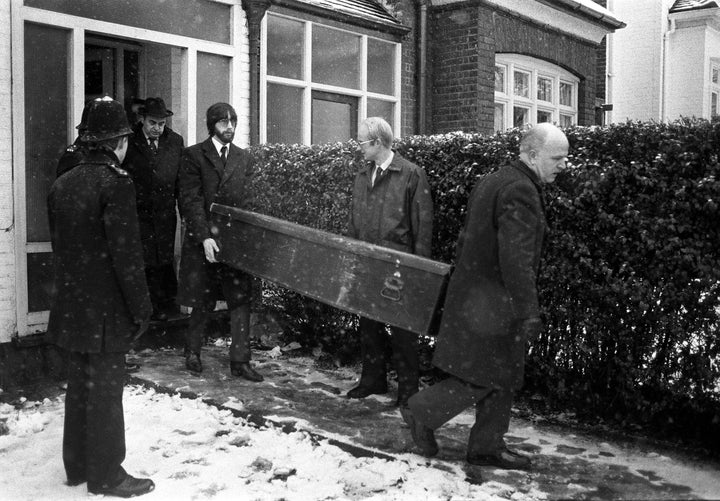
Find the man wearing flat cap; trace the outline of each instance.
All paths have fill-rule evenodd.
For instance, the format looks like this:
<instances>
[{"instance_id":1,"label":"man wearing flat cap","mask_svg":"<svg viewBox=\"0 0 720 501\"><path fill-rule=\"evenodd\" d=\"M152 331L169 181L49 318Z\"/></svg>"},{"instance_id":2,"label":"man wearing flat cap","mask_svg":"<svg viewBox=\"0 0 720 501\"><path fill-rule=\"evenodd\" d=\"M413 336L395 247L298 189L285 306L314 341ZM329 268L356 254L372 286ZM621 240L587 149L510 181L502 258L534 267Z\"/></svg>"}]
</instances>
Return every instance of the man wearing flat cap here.
<instances>
[{"instance_id":1,"label":"man wearing flat cap","mask_svg":"<svg viewBox=\"0 0 720 501\"><path fill-rule=\"evenodd\" d=\"M176 207L178 196L178 173L184 142L182 137L167 126L167 120L174 114L160 97L149 97L139 111L141 121L134 125L125 161L122 165L131 175L135 185L138 216L147 281L153 308L153 320L164 321L178 310L174 301L177 293L177 282L174 266L174 248L177 222Z\"/></svg>"}]
</instances>

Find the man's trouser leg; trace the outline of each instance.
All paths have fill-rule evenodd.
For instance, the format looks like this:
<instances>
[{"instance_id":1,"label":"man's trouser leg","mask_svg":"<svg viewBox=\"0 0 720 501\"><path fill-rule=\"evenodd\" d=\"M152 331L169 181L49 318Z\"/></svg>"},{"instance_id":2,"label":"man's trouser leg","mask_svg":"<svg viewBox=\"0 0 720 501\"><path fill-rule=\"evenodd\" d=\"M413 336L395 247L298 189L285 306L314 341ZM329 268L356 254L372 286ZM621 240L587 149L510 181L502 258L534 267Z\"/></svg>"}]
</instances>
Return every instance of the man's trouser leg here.
<instances>
[{"instance_id":1,"label":"man's trouser leg","mask_svg":"<svg viewBox=\"0 0 720 501\"><path fill-rule=\"evenodd\" d=\"M220 270L223 294L227 302L230 315L230 332L231 336L230 357L230 362L249 362L251 358L250 339L250 304L252 292L252 279L247 275L224 265Z\"/></svg>"},{"instance_id":2,"label":"man's trouser leg","mask_svg":"<svg viewBox=\"0 0 720 501\"><path fill-rule=\"evenodd\" d=\"M122 403L125 375L125 352L119 353L110 353L88 354L88 381L89 385L87 405L87 437L86 448L88 488L92 490L106 485L112 487L122 481L127 474L121 466L126 454L123 403Z\"/></svg>"},{"instance_id":3,"label":"man's trouser leg","mask_svg":"<svg viewBox=\"0 0 720 501\"><path fill-rule=\"evenodd\" d=\"M472 385L454 376L451 376L417 393L410 398L408 403L413 416L424 425L435 430L470 406L485 398L493 389Z\"/></svg>"},{"instance_id":4,"label":"man's trouser leg","mask_svg":"<svg viewBox=\"0 0 720 501\"><path fill-rule=\"evenodd\" d=\"M177 294L177 280L172 263L151 266L147 266L145 270L148 288L152 304L154 310L165 312L175 309L175 298Z\"/></svg>"},{"instance_id":5,"label":"man's trouser leg","mask_svg":"<svg viewBox=\"0 0 720 501\"><path fill-rule=\"evenodd\" d=\"M360 317L359 326L361 345L362 371L359 385L365 387L385 387L387 384L386 361L387 335L385 324L364 317Z\"/></svg>"},{"instance_id":6,"label":"man's trouser leg","mask_svg":"<svg viewBox=\"0 0 720 501\"><path fill-rule=\"evenodd\" d=\"M403 405L407 402L408 398L418 392L419 376L419 357L417 347L417 334L400 328L393 327L391 330L391 341L393 361L398 377L398 404Z\"/></svg>"},{"instance_id":7,"label":"man's trouser leg","mask_svg":"<svg viewBox=\"0 0 720 501\"><path fill-rule=\"evenodd\" d=\"M205 305L201 305L193 306L188 323L188 327L185 334L185 350L200 355L205 333L206 326L209 314L211 310Z\"/></svg>"},{"instance_id":8,"label":"man's trouser leg","mask_svg":"<svg viewBox=\"0 0 720 501\"><path fill-rule=\"evenodd\" d=\"M86 466L87 410L88 394L87 355L76 352L70 352L68 362L68 374L65 407L63 438L63 460L68 481L79 483L87 478Z\"/></svg>"},{"instance_id":9,"label":"man's trouser leg","mask_svg":"<svg viewBox=\"0 0 720 501\"><path fill-rule=\"evenodd\" d=\"M513 396L513 391L494 390L476 404L476 419L470 433L468 447L468 456L491 455L505 449L504 434L508 432Z\"/></svg>"}]
</instances>

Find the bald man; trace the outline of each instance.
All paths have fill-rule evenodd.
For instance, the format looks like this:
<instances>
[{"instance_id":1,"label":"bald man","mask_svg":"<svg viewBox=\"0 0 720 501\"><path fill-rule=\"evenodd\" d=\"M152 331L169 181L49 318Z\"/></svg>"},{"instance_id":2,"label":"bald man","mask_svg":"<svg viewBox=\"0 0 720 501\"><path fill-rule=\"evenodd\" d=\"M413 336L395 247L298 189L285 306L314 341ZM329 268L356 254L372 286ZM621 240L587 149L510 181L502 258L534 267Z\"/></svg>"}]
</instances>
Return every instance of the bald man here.
<instances>
[{"instance_id":1,"label":"bald man","mask_svg":"<svg viewBox=\"0 0 720 501\"><path fill-rule=\"evenodd\" d=\"M542 243L546 226L542 200L542 183L551 183L566 166L569 144L563 132L553 125L542 123L527 131L521 139L519 159L480 179L470 195L465 223L457 244L456 267L449 283L442 321L432 363L451 376L409 398L409 408L400 409L415 442L425 456L434 456L439 450L433 431L470 406L476 405L476 420L470 434L466 460L471 464L513 469L530 468L530 459L507 449L503 436L508 430L513 393L523 383L525 344L542 330L536 286Z\"/></svg>"}]
</instances>

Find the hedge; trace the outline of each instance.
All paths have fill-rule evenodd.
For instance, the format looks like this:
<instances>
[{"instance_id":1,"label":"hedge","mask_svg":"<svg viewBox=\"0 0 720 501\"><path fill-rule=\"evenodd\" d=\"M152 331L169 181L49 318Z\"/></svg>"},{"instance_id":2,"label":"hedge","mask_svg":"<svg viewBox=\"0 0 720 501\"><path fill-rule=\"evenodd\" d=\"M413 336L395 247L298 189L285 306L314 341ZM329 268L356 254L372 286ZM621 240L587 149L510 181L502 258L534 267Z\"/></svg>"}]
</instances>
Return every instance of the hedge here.
<instances>
[{"instance_id":1,"label":"hedge","mask_svg":"<svg viewBox=\"0 0 720 501\"><path fill-rule=\"evenodd\" d=\"M679 437L700 439L720 450L720 342L718 338L720 287L719 188L720 121L685 119L669 124L631 122L603 127L574 127L565 130L571 145L570 169L544 190L549 228L539 282L539 292L546 328L542 336L529 345L524 391L540 394L549 404L575 408L580 415L640 426L652 426ZM354 141L314 146L265 145L254 147L259 167L255 189L259 196L257 210L281 218L340 234L345 231L353 176L362 163ZM513 130L491 136L463 133L434 136L412 136L396 141L396 151L425 169L432 188L435 207L433 258L452 263L456 238L463 222L467 197L478 177L517 156L520 131ZM357 346L354 317L277 288L266 289L266 302L283 313L289 334L310 345L321 343L328 350Z\"/></svg>"}]
</instances>

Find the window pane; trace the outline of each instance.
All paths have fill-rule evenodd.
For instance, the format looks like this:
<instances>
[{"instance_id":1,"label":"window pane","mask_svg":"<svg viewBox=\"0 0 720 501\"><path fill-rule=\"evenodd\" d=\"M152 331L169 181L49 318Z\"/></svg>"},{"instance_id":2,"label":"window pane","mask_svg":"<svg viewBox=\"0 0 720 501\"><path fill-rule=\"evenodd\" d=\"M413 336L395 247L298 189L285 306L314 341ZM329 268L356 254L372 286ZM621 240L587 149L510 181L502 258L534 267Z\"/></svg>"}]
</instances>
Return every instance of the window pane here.
<instances>
[{"instance_id":1,"label":"window pane","mask_svg":"<svg viewBox=\"0 0 720 501\"><path fill-rule=\"evenodd\" d=\"M529 110L530 109L516 106L513 109L513 127L522 127L529 123Z\"/></svg>"},{"instance_id":2,"label":"window pane","mask_svg":"<svg viewBox=\"0 0 720 501\"><path fill-rule=\"evenodd\" d=\"M495 65L495 91L505 93L505 72L506 70L504 66Z\"/></svg>"},{"instance_id":3,"label":"window pane","mask_svg":"<svg viewBox=\"0 0 720 501\"><path fill-rule=\"evenodd\" d=\"M394 77L395 73L395 45L393 44L370 38L368 38L367 82L367 88L371 92L393 95L395 81Z\"/></svg>"},{"instance_id":4,"label":"window pane","mask_svg":"<svg viewBox=\"0 0 720 501\"><path fill-rule=\"evenodd\" d=\"M566 82L560 82L559 93L559 97L560 105L567 106L573 106L573 84Z\"/></svg>"},{"instance_id":5,"label":"window pane","mask_svg":"<svg viewBox=\"0 0 720 501\"><path fill-rule=\"evenodd\" d=\"M367 99L367 117L376 116L381 117L387 121L393 129L394 127L394 103L390 102L373 99Z\"/></svg>"},{"instance_id":6,"label":"window pane","mask_svg":"<svg viewBox=\"0 0 720 501\"><path fill-rule=\"evenodd\" d=\"M303 43L303 22L269 15L267 25L267 74L296 79L302 79Z\"/></svg>"},{"instance_id":7,"label":"window pane","mask_svg":"<svg viewBox=\"0 0 720 501\"><path fill-rule=\"evenodd\" d=\"M198 141L204 140L208 135L206 120L206 111L213 103L230 101L230 88L229 84L230 66L230 58L213 54L197 52L197 80L196 103L197 109L196 118L196 137Z\"/></svg>"},{"instance_id":8,"label":"window pane","mask_svg":"<svg viewBox=\"0 0 720 501\"><path fill-rule=\"evenodd\" d=\"M27 242L49 242L50 238L46 200L51 185L55 178L57 161L64 148L75 138L68 138L68 62L70 58L68 52L69 31L43 25L26 23L24 36L25 50L24 58L25 64L25 137L27 138L25 156L27 237ZM41 137L37 134L42 131Z\"/></svg>"},{"instance_id":9,"label":"window pane","mask_svg":"<svg viewBox=\"0 0 720 501\"><path fill-rule=\"evenodd\" d=\"M343 142L355 137L357 133L357 98L322 92L313 92L312 105L311 143Z\"/></svg>"},{"instance_id":10,"label":"window pane","mask_svg":"<svg viewBox=\"0 0 720 501\"><path fill-rule=\"evenodd\" d=\"M316 25L313 25L312 46L312 82L357 89L359 88L360 62L360 37L345 32Z\"/></svg>"},{"instance_id":11,"label":"window pane","mask_svg":"<svg viewBox=\"0 0 720 501\"><path fill-rule=\"evenodd\" d=\"M716 115L718 111L718 94L714 92L712 93L711 94L711 113L712 115Z\"/></svg>"},{"instance_id":12,"label":"window pane","mask_svg":"<svg viewBox=\"0 0 720 501\"><path fill-rule=\"evenodd\" d=\"M501 103L495 103L494 114L494 131L501 131L505 130L504 115L505 109L505 105Z\"/></svg>"},{"instance_id":13,"label":"window pane","mask_svg":"<svg viewBox=\"0 0 720 501\"><path fill-rule=\"evenodd\" d=\"M712 83L717 84L719 83L720 79L720 69L713 66L712 71Z\"/></svg>"},{"instance_id":14,"label":"window pane","mask_svg":"<svg viewBox=\"0 0 720 501\"><path fill-rule=\"evenodd\" d=\"M514 71L514 95L529 98L530 94L529 87L530 89L530 75L531 74L519 71Z\"/></svg>"},{"instance_id":15,"label":"window pane","mask_svg":"<svg viewBox=\"0 0 720 501\"><path fill-rule=\"evenodd\" d=\"M574 121L574 117L570 115L560 114L559 126L562 127L568 127L572 126Z\"/></svg>"},{"instance_id":16,"label":"window pane","mask_svg":"<svg viewBox=\"0 0 720 501\"><path fill-rule=\"evenodd\" d=\"M552 102L552 85L553 83L551 79L543 77L538 77L537 86L537 99L548 102Z\"/></svg>"},{"instance_id":17,"label":"window pane","mask_svg":"<svg viewBox=\"0 0 720 501\"><path fill-rule=\"evenodd\" d=\"M302 89L269 83L267 91L267 127L266 131L268 143L285 143L289 144L302 143Z\"/></svg>"},{"instance_id":18,"label":"window pane","mask_svg":"<svg viewBox=\"0 0 720 501\"><path fill-rule=\"evenodd\" d=\"M546 122L551 123L552 121L552 112L539 110L537 112L537 123L544 123Z\"/></svg>"}]
</instances>

